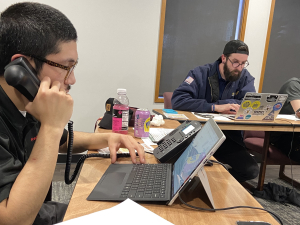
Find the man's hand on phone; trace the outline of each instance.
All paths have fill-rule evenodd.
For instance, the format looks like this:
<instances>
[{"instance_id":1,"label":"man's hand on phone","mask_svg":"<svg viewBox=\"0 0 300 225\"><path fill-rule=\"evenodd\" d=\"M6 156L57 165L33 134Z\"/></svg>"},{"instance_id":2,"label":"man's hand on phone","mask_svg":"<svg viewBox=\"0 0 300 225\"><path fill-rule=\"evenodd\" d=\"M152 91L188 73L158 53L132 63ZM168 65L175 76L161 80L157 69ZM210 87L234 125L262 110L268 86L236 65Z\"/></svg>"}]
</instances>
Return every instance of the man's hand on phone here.
<instances>
[{"instance_id":1,"label":"man's hand on phone","mask_svg":"<svg viewBox=\"0 0 300 225\"><path fill-rule=\"evenodd\" d=\"M59 128L63 129L69 120L72 114L73 110L73 100L71 96L65 92L64 88L61 86L61 82L55 81L51 84L50 78L46 76L41 82L40 87L36 96L33 102L29 102L26 106L25 109L38 120L44 125L47 125L54 128Z\"/></svg>"}]
</instances>

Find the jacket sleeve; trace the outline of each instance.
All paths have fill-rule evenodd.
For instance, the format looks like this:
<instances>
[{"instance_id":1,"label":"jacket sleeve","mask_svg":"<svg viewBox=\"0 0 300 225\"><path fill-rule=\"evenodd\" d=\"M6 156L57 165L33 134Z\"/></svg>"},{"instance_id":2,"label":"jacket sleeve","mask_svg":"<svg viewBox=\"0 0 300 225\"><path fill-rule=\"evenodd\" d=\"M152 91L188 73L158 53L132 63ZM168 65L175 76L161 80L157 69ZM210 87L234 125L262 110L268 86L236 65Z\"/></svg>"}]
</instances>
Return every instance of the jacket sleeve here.
<instances>
[{"instance_id":1,"label":"jacket sleeve","mask_svg":"<svg viewBox=\"0 0 300 225\"><path fill-rule=\"evenodd\" d=\"M206 99L205 100L206 85L199 81L202 79L202 73L198 74L194 74L194 70L191 70L188 75L186 79L173 93L172 100L171 99L172 104L172 108L175 110L189 111L194 112L213 112L211 111L212 105L212 103L208 103ZM199 92L200 94L202 96L199 96Z\"/></svg>"},{"instance_id":2,"label":"jacket sleeve","mask_svg":"<svg viewBox=\"0 0 300 225\"><path fill-rule=\"evenodd\" d=\"M234 98L232 99L219 100L215 103L220 105L223 104L241 104L242 101L244 97L247 92L256 92L255 88L254 83L255 78L253 77L247 72L250 75L247 75L245 79L239 85L239 87L237 91L236 89L236 94Z\"/></svg>"}]
</instances>

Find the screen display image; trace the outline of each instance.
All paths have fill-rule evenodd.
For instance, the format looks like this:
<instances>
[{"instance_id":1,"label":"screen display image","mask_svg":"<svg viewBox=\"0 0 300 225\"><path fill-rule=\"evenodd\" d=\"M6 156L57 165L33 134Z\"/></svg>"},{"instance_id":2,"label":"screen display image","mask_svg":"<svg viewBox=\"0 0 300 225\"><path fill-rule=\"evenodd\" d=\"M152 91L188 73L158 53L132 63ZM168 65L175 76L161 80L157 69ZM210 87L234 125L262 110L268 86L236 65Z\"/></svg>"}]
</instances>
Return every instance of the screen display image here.
<instances>
[{"instance_id":1,"label":"screen display image","mask_svg":"<svg viewBox=\"0 0 300 225\"><path fill-rule=\"evenodd\" d=\"M187 134L195 128L194 126L190 125L188 126L181 131L185 134Z\"/></svg>"},{"instance_id":2,"label":"screen display image","mask_svg":"<svg viewBox=\"0 0 300 225\"><path fill-rule=\"evenodd\" d=\"M212 126L207 122L199 132L191 143L174 164L173 175L173 196L183 184L189 177L210 151L218 141L219 139Z\"/></svg>"}]
</instances>

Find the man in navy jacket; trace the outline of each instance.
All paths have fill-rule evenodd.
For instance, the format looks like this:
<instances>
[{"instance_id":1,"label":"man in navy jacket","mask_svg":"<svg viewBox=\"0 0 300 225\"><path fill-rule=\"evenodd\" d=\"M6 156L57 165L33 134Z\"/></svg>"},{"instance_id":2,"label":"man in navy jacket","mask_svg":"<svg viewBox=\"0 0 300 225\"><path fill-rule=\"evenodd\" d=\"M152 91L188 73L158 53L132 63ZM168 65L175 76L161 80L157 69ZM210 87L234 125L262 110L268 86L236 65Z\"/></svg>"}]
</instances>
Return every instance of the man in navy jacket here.
<instances>
[{"instance_id":1,"label":"man in navy jacket","mask_svg":"<svg viewBox=\"0 0 300 225\"><path fill-rule=\"evenodd\" d=\"M180 110L196 112L209 113L235 114L238 110L241 102L244 96L247 92L255 92L254 81L254 77L244 68L249 65L248 60L249 50L247 45L243 42L239 40L232 40L226 44L222 55L218 60L213 63L197 67L190 71L183 83L173 92L172 101L172 108L176 110ZM214 155L217 159L231 166L230 172L239 182L243 182L247 180L255 178L258 174L259 170L257 163L249 154L246 150L242 138L241 131L223 131L226 136L226 140Z\"/></svg>"}]
</instances>

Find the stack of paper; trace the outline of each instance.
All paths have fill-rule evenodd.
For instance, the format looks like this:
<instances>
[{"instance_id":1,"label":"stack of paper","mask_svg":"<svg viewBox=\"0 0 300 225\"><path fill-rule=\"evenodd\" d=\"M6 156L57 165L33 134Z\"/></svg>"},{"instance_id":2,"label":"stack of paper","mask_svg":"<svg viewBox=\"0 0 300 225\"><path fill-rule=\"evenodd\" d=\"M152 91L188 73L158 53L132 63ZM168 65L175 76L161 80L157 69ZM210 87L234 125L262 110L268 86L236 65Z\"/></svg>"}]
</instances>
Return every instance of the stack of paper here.
<instances>
[{"instance_id":1,"label":"stack of paper","mask_svg":"<svg viewBox=\"0 0 300 225\"><path fill-rule=\"evenodd\" d=\"M58 224L65 225L80 225L84 224L93 225L107 224L138 225L151 225L156 224L165 225L169 225L173 224L140 205L129 199L127 199L121 203L109 209L104 210L100 211L84 216L72 219Z\"/></svg>"}]
</instances>

